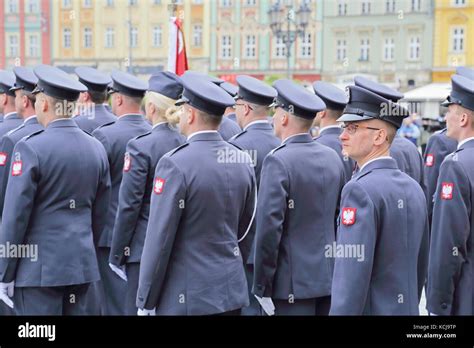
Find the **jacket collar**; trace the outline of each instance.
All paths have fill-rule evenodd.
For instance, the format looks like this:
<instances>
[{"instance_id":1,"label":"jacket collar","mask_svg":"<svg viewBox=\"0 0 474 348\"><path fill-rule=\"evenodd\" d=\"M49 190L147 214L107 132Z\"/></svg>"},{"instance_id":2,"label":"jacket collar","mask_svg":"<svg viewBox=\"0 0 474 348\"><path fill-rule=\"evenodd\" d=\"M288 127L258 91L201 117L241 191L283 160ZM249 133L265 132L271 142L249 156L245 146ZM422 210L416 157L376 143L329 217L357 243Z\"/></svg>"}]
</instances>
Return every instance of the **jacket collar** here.
<instances>
[{"instance_id":1,"label":"jacket collar","mask_svg":"<svg viewBox=\"0 0 474 348\"><path fill-rule=\"evenodd\" d=\"M459 142L457 149L458 150L464 149L467 148L473 148L474 146L474 137L472 137L470 138L464 139L463 141Z\"/></svg>"},{"instance_id":2,"label":"jacket collar","mask_svg":"<svg viewBox=\"0 0 474 348\"><path fill-rule=\"evenodd\" d=\"M342 133L342 129L340 126L336 125L332 126L330 126L320 129L319 137L320 136L324 134L334 134L339 135Z\"/></svg>"},{"instance_id":3,"label":"jacket collar","mask_svg":"<svg viewBox=\"0 0 474 348\"><path fill-rule=\"evenodd\" d=\"M11 112L9 113L8 113L3 116L5 122L6 121L12 119L20 119L20 116L15 112Z\"/></svg>"},{"instance_id":4,"label":"jacket collar","mask_svg":"<svg viewBox=\"0 0 474 348\"><path fill-rule=\"evenodd\" d=\"M118 116L117 122L139 122L137 123L145 122L145 121L144 117L140 114L125 114L119 117Z\"/></svg>"},{"instance_id":5,"label":"jacket collar","mask_svg":"<svg viewBox=\"0 0 474 348\"><path fill-rule=\"evenodd\" d=\"M202 132L198 132L191 134L188 138L187 142L190 143L198 141L222 141L223 139L221 135L216 131L204 131Z\"/></svg>"},{"instance_id":6,"label":"jacket collar","mask_svg":"<svg viewBox=\"0 0 474 348\"><path fill-rule=\"evenodd\" d=\"M271 130L273 129L267 119L263 120L260 120L251 122L243 128L243 130L254 129L267 130Z\"/></svg>"},{"instance_id":7,"label":"jacket collar","mask_svg":"<svg viewBox=\"0 0 474 348\"><path fill-rule=\"evenodd\" d=\"M370 172L370 171L378 169L398 169L397 163L396 162L393 158L389 157L382 157L371 160L364 165L362 167L357 173L356 175L359 176L363 175Z\"/></svg>"},{"instance_id":8,"label":"jacket collar","mask_svg":"<svg viewBox=\"0 0 474 348\"><path fill-rule=\"evenodd\" d=\"M76 123L73 119L69 118L59 118L61 119L57 119L49 123L47 126L48 129L51 128L72 127L77 127Z\"/></svg>"},{"instance_id":9,"label":"jacket collar","mask_svg":"<svg viewBox=\"0 0 474 348\"><path fill-rule=\"evenodd\" d=\"M283 140L282 144L299 143L306 143L314 141L309 133L300 133L302 134L297 134L290 136Z\"/></svg>"},{"instance_id":10,"label":"jacket collar","mask_svg":"<svg viewBox=\"0 0 474 348\"><path fill-rule=\"evenodd\" d=\"M34 115L29 117L25 120L24 121L24 125L40 124L39 123L36 115Z\"/></svg>"}]
</instances>

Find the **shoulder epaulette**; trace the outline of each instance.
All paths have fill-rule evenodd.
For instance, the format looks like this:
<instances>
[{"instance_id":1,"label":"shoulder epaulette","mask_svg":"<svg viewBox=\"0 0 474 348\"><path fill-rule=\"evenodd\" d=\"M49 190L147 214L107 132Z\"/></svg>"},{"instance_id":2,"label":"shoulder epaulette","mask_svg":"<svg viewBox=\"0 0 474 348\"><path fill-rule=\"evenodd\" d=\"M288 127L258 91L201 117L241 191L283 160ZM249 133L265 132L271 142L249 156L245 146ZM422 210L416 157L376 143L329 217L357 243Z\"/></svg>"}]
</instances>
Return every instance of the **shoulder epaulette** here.
<instances>
[{"instance_id":1,"label":"shoulder epaulette","mask_svg":"<svg viewBox=\"0 0 474 348\"><path fill-rule=\"evenodd\" d=\"M236 139L243 134L244 134L248 131L247 130L243 130L243 131L233 136L228 140L229 142L234 140Z\"/></svg>"},{"instance_id":2,"label":"shoulder epaulette","mask_svg":"<svg viewBox=\"0 0 474 348\"><path fill-rule=\"evenodd\" d=\"M163 156L169 157L171 156L180 150L189 145L189 143L187 142L183 144L170 151Z\"/></svg>"},{"instance_id":3,"label":"shoulder epaulette","mask_svg":"<svg viewBox=\"0 0 474 348\"><path fill-rule=\"evenodd\" d=\"M277 151L282 148L286 146L286 144L281 144L281 145L272 150L271 150L269 154L272 155Z\"/></svg>"},{"instance_id":4,"label":"shoulder epaulette","mask_svg":"<svg viewBox=\"0 0 474 348\"><path fill-rule=\"evenodd\" d=\"M28 135L23 138L25 140L27 140L34 136L35 136L45 131L43 130L45 129L40 129L42 130L39 130Z\"/></svg>"}]
</instances>

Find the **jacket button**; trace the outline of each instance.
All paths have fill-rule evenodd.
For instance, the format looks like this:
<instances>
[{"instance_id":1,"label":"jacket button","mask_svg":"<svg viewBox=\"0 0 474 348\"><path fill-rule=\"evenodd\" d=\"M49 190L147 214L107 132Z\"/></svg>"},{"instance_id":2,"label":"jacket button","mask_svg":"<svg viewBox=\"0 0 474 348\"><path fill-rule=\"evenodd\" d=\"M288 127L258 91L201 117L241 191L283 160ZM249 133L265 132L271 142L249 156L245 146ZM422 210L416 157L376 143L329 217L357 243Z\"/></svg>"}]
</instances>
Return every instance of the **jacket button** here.
<instances>
[{"instance_id":1,"label":"jacket button","mask_svg":"<svg viewBox=\"0 0 474 348\"><path fill-rule=\"evenodd\" d=\"M441 306L442 309L447 309L447 307L448 307L446 303L442 303Z\"/></svg>"},{"instance_id":2,"label":"jacket button","mask_svg":"<svg viewBox=\"0 0 474 348\"><path fill-rule=\"evenodd\" d=\"M139 299L138 297L139 301L143 301L144 300L143 297L139 297Z\"/></svg>"}]
</instances>

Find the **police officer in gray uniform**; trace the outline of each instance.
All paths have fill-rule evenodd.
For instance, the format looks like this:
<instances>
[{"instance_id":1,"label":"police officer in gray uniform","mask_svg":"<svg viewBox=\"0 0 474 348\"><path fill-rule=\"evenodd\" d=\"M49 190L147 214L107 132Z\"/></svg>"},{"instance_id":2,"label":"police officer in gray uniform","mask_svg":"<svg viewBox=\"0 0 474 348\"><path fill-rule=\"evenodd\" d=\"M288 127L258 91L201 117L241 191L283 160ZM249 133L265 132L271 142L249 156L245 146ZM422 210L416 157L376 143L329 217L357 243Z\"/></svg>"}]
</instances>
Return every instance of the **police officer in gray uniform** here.
<instances>
[{"instance_id":1,"label":"police officer in gray uniform","mask_svg":"<svg viewBox=\"0 0 474 348\"><path fill-rule=\"evenodd\" d=\"M459 75L453 75L452 80L452 91L444 105L449 107L446 117L447 129L447 136L458 141L458 147L455 152L447 156L441 165L433 209L427 292L427 308L429 312L438 315L474 315L474 222L474 197L472 193L474 189L474 81Z\"/></svg>"},{"instance_id":2,"label":"police officer in gray uniform","mask_svg":"<svg viewBox=\"0 0 474 348\"><path fill-rule=\"evenodd\" d=\"M330 315L419 315L418 305L426 278L428 257L428 224L425 198L423 190L415 180L399 170L394 159L388 156L390 145L408 112L389 100L358 86L349 86L350 98L342 116L337 120L344 122L344 130L341 136L344 151L359 164L360 170L344 187L340 204L341 208L338 225L335 267L332 286L332 299Z\"/></svg>"},{"instance_id":3,"label":"police officer in gray uniform","mask_svg":"<svg viewBox=\"0 0 474 348\"><path fill-rule=\"evenodd\" d=\"M395 159L400 170L406 173L416 181L418 182L423 189L425 189L423 174L423 159L420 153L414 144L407 139L399 136L396 136L390 147L390 156ZM387 86L372 81L360 76L356 76L354 80L356 86L364 88L396 103L403 98L403 94Z\"/></svg>"},{"instance_id":4,"label":"police officer in gray uniform","mask_svg":"<svg viewBox=\"0 0 474 348\"><path fill-rule=\"evenodd\" d=\"M426 196L427 200L429 217L431 222L432 218L433 202L435 193L441 164L447 155L454 152L457 147L457 140L450 138L446 135L447 129L445 128L433 134L429 139L426 147L424 156L425 160L424 167L424 172L426 187ZM457 67L456 73L469 79L474 80L474 70L466 67Z\"/></svg>"},{"instance_id":5,"label":"police officer in gray uniform","mask_svg":"<svg viewBox=\"0 0 474 348\"><path fill-rule=\"evenodd\" d=\"M15 145L6 194L6 204L3 211L3 223L0 235L0 244L23 245L25 250L31 250L20 257L0 258L0 298L14 308L18 315L87 315L85 295L90 283L98 280L100 276L94 244L94 240L103 228L110 195L110 181L106 153L98 141L78 128L71 118L78 95L87 88L57 68L42 65L34 69L39 81L34 93L37 93L35 107L39 122L46 128L24 138Z\"/></svg>"},{"instance_id":6,"label":"police officer in gray uniform","mask_svg":"<svg viewBox=\"0 0 474 348\"><path fill-rule=\"evenodd\" d=\"M229 95L235 99L238 93L238 87L228 82L222 82L219 86L225 90ZM224 116L237 123L237 120L235 110L233 106L225 109Z\"/></svg>"},{"instance_id":7,"label":"police officer in gray uniform","mask_svg":"<svg viewBox=\"0 0 474 348\"><path fill-rule=\"evenodd\" d=\"M274 314L266 307L275 305L275 315L327 315L329 311L333 265L333 259L325 255L325 249L335 243L335 236L337 209L341 190L344 184L344 170L337 154L333 149L313 141L309 131L317 112L325 109L326 105L319 97L289 80L278 80L273 84L278 93L274 118L275 134L283 141L281 146L271 151L264 160L260 183L257 212L257 227L255 239L255 254L253 292L267 314Z\"/></svg>"},{"instance_id":8,"label":"police officer in gray uniform","mask_svg":"<svg viewBox=\"0 0 474 348\"><path fill-rule=\"evenodd\" d=\"M316 115L315 124L320 127L319 134L314 140L335 150L338 154L342 161L344 169L346 182L350 180L355 167L354 161L342 153L342 145L339 137L342 132L340 125L336 120L341 116L347 100L344 92L335 86L326 82L318 81L313 84L314 92L326 103L326 109L321 111Z\"/></svg>"},{"instance_id":9,"label":"police officer in gray uniform","mask_svg":"<svg viewBox=\"0 0 474 348\"><path fill-rule=\"evenodd\" d=\"M79 114L74 117L74 120L78 125L82 129L89 133L91 133L97 128L105 124L109 124L116 121L117 117L107 109L104 103L107 102L108 95L107 90L108 86L112 81L109 76L91 67L77 67L75 70L76 75L79 77L79 81L85 85L88 89L87 92L81 93L78 102L79 110Z\"/></svg>"},{"instance_id":10,"label":"police officer in gray uniform","mask_svg":"<svg viewBox=\"0 0 474 348\"><path fill-rule=\"evenodd\" d=\"M248 294L242 258L237 241L247 233L255 207L255 177L249 156L224 140L217 131L226 107L233 105L234 101L224 90L208 81L183 74L182 78L184 86L183 98L177 104L183 104L183 111L180 115L180 131L189 138L187 142L161 158L156 169L147 232L141 261L137 305L140 314L153 313L169 315L239 314L241 308L248 305Z\"/></svg>"},{"instance_id":11,"label":"police officer in gray uniform","mask_svg":"<svg viewBox=\"0 0 474 348\"><path fill-rule=\"evenodd\" d=\"M3 121L0 125L0 138L11 130L17 127L23 123L23 119L16 113L15 100L15 93L13 89L15 82L15 76L12 72L8 71L0 70L0 113L3 113Z\"/></svg>"},{"instance_id":12,"label":"police officer in gray uniform","mask_svg":"<svg viewBox=\"0 0 474 348\"><path fill-rule=\"evenodd\" d=\"M237 81L239 88L236 97L236 101L235 108L237 116L237 122L243 131L231 138L229 142L237 146L249 154L252 158L258 187L260 180L260 175L263 161L269 152L280 145L281 141L274 135L273 129L267 119L268 112L277 94L276 90L272 87L267 85L261 81L249 76L241 75L237 77ZM242 310L242 315L261 315L260 306L255 298L251 293L251 288L253 281L253 270L254 253L251 253L255 232L255 220L249 232L244 240L240 243L240 247L245 264L246 275L249 288L250 305Z\"/></svg>"},{"instance_id":13,"label":"police officer in gray uniform","mask_svg":"<svg viewBox=\"0 0 474 348\"><path fill-rule=\"evenodd\" d=\"M34 105L36 97L32 93L38 81L36 76L31 69L19 66L14 68L14 73L16 77L16 81L14 85L11 89L16 95L15 99L16 111L19 116L25 121L20 126L10 131L1 138L0 145L0 211L3 211L5 192L8 180L12 153L15 144L25 136L44 128L38 122Z\"/></svg>"},{"instance_id":14,"label":"police officer in gray uniform","mask_svg":"<svg viewBox=\"0 0 474 348\"><path fill-rule=\"evenodd\" d=\"M117 121L97 128L92 134L102 143L106 151L110 167L110 173L112 188L111 200L108 209L104 230L99 239L98 247L99 266L101 270L101 279L105 295L103 312L107 315L119 315L125 313L126 282L109 267L109 258L114 226L118 203L119 190L124 168L124 157L128 141L135 137L149 132L152 128L140 113L140 106L145 93L148 88L148 84L129 74L115 70L112 74L113 85L109 91L112 95L112 110L118 117Z\"/></svg>"},{"instance_id":15,"label":"police officer in gray uniform","mask_svg":"<svg viewBox=\"0 0 474 348\"><path fill-rule=\"evenodd\" d=\"M178 76L170 72L160 72L150 78L146 107L148 119L153 123L152 131L136 137L128 142L124 160L124 170L119 195L119 200L111 247L110 263L118 267L126 266L127 287L126 310L127 315L137 315L136 299L138 286L138 275L150 208L150 196L153 189L153 182L156 166L160 158L166 153L184 143L185 139L169 122L173 112L176 113L178 107L174 106L175 101L181 96L183 89L182 84Z\"/></svg>"},{"instance_id":16,"label":"police officer in gray uniform","mask_svg":"<svg viewBox=\"0 0 474 348\"><path fill-rule=\"evenodd\" d=\"M223 117L218 129L218 131L224 140L228 140L235 135L241 132L241 129L235 121L226 117ZM219 86L224 82L224 80L198 72L192 71L186 71L184 75L192 77L196 79L202 79L207 80ZM229 109L225 108L224 113Z\"/></svg>"}]
</instances>

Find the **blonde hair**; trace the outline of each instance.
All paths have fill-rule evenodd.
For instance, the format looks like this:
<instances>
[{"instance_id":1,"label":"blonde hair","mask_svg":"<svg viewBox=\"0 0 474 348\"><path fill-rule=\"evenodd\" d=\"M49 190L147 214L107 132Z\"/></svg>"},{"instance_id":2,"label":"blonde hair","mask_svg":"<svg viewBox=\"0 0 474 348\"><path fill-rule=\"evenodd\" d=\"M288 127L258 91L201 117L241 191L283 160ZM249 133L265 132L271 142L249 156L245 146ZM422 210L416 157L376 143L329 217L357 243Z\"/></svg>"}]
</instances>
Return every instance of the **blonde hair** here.
<instances>
[{"instance_id":1,"label":"blonde hair","mask_svg":"<svg viewBox=\"0 0 474 348\"><path fill-rule=\"evenodd\" d=\"M169 124L174 125L178 124L179 120L180 108L175 105L176 100L165 96L159 93L148 91L146 94L146 103L152 103L159 111L161 116L165 118Z\"/></svg>"}]
</instances>

